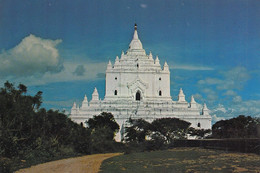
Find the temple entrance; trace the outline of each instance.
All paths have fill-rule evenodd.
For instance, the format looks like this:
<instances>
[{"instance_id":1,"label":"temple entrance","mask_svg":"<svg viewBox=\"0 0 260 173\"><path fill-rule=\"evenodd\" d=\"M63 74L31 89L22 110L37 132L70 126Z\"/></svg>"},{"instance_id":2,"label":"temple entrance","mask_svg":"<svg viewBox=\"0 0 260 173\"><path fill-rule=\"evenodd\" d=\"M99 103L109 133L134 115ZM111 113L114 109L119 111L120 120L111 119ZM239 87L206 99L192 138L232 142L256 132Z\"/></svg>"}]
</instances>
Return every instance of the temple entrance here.
<instances>
[{"instance_id":1,"label":"temple entrance","mask_svg":"<svg viewBox=\"0 0 260 173\"><path fill-rule=\"evenodd\" d=\"M136 96L136 101L140 101L141 100L141 96L140 91L137 91Z\"/></svg>"}]
</instances>

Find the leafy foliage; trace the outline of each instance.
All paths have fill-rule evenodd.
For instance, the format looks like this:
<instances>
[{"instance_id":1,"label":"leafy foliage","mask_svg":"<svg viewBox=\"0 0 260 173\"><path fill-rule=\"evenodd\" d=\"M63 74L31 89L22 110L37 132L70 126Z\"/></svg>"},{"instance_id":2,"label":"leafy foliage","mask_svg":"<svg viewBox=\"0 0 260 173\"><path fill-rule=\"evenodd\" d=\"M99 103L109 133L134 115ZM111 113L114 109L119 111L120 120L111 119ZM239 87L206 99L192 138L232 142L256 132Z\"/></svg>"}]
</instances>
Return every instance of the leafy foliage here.
<instances>
[{"instance_id":1,"label":"leafy foliage","mask_svg":"<svg viewBox=\"0 0 260 173\"><path fill-rule=\"evenodd\" d=\"M104 128L109 130L110 132L108 136L106 137L109 139L113 139L115 134L118 132L119 128L119 126L115 120L113 115L110 113L102 112L101 114L92 118L91 118L87 121L88 127L91 131L94 131L98 129L102 129Z\"/></svg>"},{"instance_id":2,"label":"leafy foliage","mask_svg":"<svg viewBox=\"0 0 260 173\"><path fill-rule=\"evenodd\" d=\"M156 119L151 123L148 122L142 119L129 119L129 125L125 130L126 134L125 136L125 140L127 143L127 147L125 153L127 154L132 152L133 151L149 151L154 150L163 149L167 148L167 145L171 143L174 139L185 139L187 136L188 129L191 123L175 118L162 118L160 119Z\"/></svg>"},{"instance_id":3,"label":"leafy foliage","mask_svg":"<svg viewBox=\"0 0 260 173\"><path fill-rule=\"evenodd\" d=\"M31 161L31 163L36 163L35 160L41 158L41 161L47 161L56 158L64 157L68 155L75 155L78 153L82 153L86 154L91 152L90 143L90 130L73 122L64 114L57 111L50 110L46 111L44 108L40 108L42 101L42 91L37 92L35 96L26 95L27 91L27 87L21 83L16 89L13 84L6 82L3 88L0 89L0 156L1 164L5 165L5 169L4 172L8 172L8 164L5 164L7 159L18 160L22 160Z\"/></svg>"},{"instance_id":4,"label":"leafy foliage","mask_svg":"<svg viewBox=\"0 0 260 173\"><path fill-rule=\"evenodd\" d=\"M227 120L222 120L215 123L212 128L212 137L215 138L260 138L260 118L253 118L249 116L239 115L241 116Z\"/></svg>"},{"instance_id":5,"label":"leafy foliage","mask_svg":"<svg viewBox=\"0 0 260 173\"><path fill-rule=\"evenodd\" d=\"M116 142L114 140L115 135L118 131L119 130L119 126L115 120L113 115L110 113L103 112L99 115L89 119L87 122L88 127L91 133L91 146L92 152L96 153L105 152L110 152L115 151L115 147L114 146Z\"/></svg>"},{"instance_id":6,"label":"leafy foliage","mask_svg":"<svg viewBox=\"0 0 260 173\"><path fill-rule=\"evenodd\" d=\"M135 142L140 143L144 141L147 136L151 134L152 125L148 122L143 119L131 119L130 117L129 122L130 126L128 127L126 127L126 134L125 138L127 142Z\"/></svg>"},{"instance_id":7,"label":"leafy foliage","mask_svg":"<svg viewBox=\"0 0 260 173\"><path fill-rule=\"evenodd\" d=\"M155 119L152 123L153 131L158 133L166 138L166 142L169 143L174 139L182 139L186 138L187 131L191 123L181 120L177 118L161 118L159 119Z\"/></svg>"},{"instance_id":8,"label":"leafy foliage","mask_svg":"<svg viewBox=\"0 0 260 173\"><path fill-rule=\"evenodd\" d=\"M201 139L205 138L205 137L210 135L211 134L211 130L209 129L196 129L192 127L191 126L188 130L188 134L191 136L195 136L197 139Z\"/></svg>"}]
</instances>

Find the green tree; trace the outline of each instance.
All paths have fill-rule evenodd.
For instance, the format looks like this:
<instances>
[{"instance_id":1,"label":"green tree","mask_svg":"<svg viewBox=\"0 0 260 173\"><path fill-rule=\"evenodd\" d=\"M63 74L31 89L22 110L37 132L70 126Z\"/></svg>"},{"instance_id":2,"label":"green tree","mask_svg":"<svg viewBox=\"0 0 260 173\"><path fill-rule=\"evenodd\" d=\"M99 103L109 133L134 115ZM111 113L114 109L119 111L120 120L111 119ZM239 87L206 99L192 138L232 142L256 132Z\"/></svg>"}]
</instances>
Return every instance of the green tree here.
<instances>
[{"instance_id":1,"label":"green tree","mask_svg":"<svg viewBox=\"0 0 260 173\"><path fill-rule=\"evenodd\" d=\"M125 128L125 134L126 132L125 138L126 142L134 142L141 143L145 141L147 136L148 137L151 133L151 124L143 119L131 119L131 118L128 120L129 126Z\"/></svg>"},{"instance_id":2,"label":"green tree","mask_svg":"<svg viewBox=\"0 0 260 173\"><path fill-rule=\"evenodd\" d=\"M87 121L86 121L89 131L90 129L91 135L91 146L92 152L97 153L101 153L110 151L110 152L114 151L114 143L115 143L114 139L115 135L118 131L119 130L119 126L115 120L113 115L110 113L102 112L101 114L92 118L91 118Z\"/></svg>"},{"instance_id":3,"label":"green tree","mask_svg":"<svg viewBox=\"0 0 260 173\"><path fill-rule=\"evenodd\" d=\"M0 88L0 165L2 164L1 160L7 160L1 158L8 158L14 160L27 160L25 161L31 160L32 163L39 163L39 161L47 161L52 159L52 158L65 156L78 153L90 153L90 146L91 142L90 137L90 130L73 122L64 114L58 111L48 110L47 112L44 108L40 108L42 101L42 92L40 91L34 96L27 95L27 88L25 85L21 84L16 87L12 84L6 81L3 88Z\"/></svg>"},{"instance_id":4,"label":"green tree","mask_svg":"<svg viewBox=\"0 0 260 173\"><path fill-rule=\"evenodd\" d=\"M103 112L99 115L89 119L86 123L87 123L88 127L91 131L94 131L98 129L102 129L104 128L108 129L109 133L108 133L106 138L109 139L113 140L113 139L115 135L118 131L119 130L119 126L117 122L115 121L114 117L111 113Z\"/></svg>"},{"instance_id":5,"label":"green tree","mask_svg":"<svg viewBox=\"0 0 260 173\"><path fill-rule=\"evenodd\" d=\"M153 128L153 132L155 132L158 134L156 135L158 138L158 135L163 137L166 139L166 143L170 143L173 139L185 139L188 131L188 129L191 123L181 120L177 118L159 118L161 119L156 119L151 123Z\"/></svg>"},{"instance_id":6,"label":"green tree","mask_svg":"<svg viewBox=\"0 0 260 173\"><path fill-rule=\"evenodd\" d=\"M260 136L259 132L260 126L260 119L258 118L253 118L250 116L239 115L238 117L227 120L222 120L215 123L212 128L212 136L215 138L259 138Z\"/></svg>"},{"instance_id":7,"label":"green tree","mask_svg":"<svg viewBox=\"0 0 260 173\"><path fill-rule=\"evenodd\" d=\"M19 153L17 151L31 143L31 139L33 138L33 132L34 130L32 125L33 123L34 117L41 104L42 100L41 96L43 92L39 91L35 96L26 95L27 89L26 85L20 84L16 89L12 83L6 82L3 88L0 89L0 137L2 142L1 147L3 154L10 157Z\"/></svg>"},{"instance_id":8,"label":"green tree","mask_svg":"<svg viewBox=\"0 0 260 173\"><path fill-rule=\"evenodd\" d=\"M210 129L196 129L192 127L191 126L188 130L188 134L191 136L193 136L197 138L198 139L202 139L208 135L210 135L211 131Z\"/></svg>"}]
</instances>

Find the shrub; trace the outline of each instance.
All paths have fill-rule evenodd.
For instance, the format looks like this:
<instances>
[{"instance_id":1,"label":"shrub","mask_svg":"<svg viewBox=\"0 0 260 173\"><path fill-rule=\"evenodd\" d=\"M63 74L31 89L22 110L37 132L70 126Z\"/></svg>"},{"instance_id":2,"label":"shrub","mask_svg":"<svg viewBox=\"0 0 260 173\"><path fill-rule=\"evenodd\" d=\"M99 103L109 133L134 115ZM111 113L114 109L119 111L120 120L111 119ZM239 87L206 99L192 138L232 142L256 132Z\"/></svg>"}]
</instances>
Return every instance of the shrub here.
<instances>
[{"instance_id":1,"label":"shrub","mask_svg":"<svg viewBox=\"0 0 260 173\"><path fill-rule=\"evenodd\" d=\"M11 172L11 159L2 157L0 157L0 172L3 173L7 173Z\"/></svg>"}]
</instances>

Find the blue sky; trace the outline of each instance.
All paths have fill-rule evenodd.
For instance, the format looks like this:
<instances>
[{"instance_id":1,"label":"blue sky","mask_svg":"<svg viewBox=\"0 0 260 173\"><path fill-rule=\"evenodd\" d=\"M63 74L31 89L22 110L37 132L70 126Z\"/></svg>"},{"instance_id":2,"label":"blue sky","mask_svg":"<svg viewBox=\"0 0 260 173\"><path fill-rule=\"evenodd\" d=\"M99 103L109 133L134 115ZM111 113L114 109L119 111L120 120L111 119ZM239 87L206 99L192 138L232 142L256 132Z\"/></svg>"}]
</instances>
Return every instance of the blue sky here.
<instances>
[{"instance_id":1,"label":"blue sky","mask_svg":"<svg viewBox=\"0 0 260 173\"><path fill-rule=\"evenodd\" d=\"M260 116L260 15L260 1L256 0L165 0L91 0L76 0L72 1L66 0L0 0L0 77L1 87L6 80L17 84L22 83L28 86L31 95L40 90L43 91L43 107L69 111L73 101L81 102L85 93L90 100L95 85L101 97L104 97L105 83L104 75L106 66L109 59L113 61L117 55L120 55L122 50L126 51L132 38L134 22L138 24L139 36L147 52L152 51L153 55L158 55L162 64L167 61L171 69L171 97L176 100L179 88L183 88L188 102L192 93L200 104L206 102L213 116L213 121L236 116L241 114L256 116Z\"/></svg>"}]
</instances>

